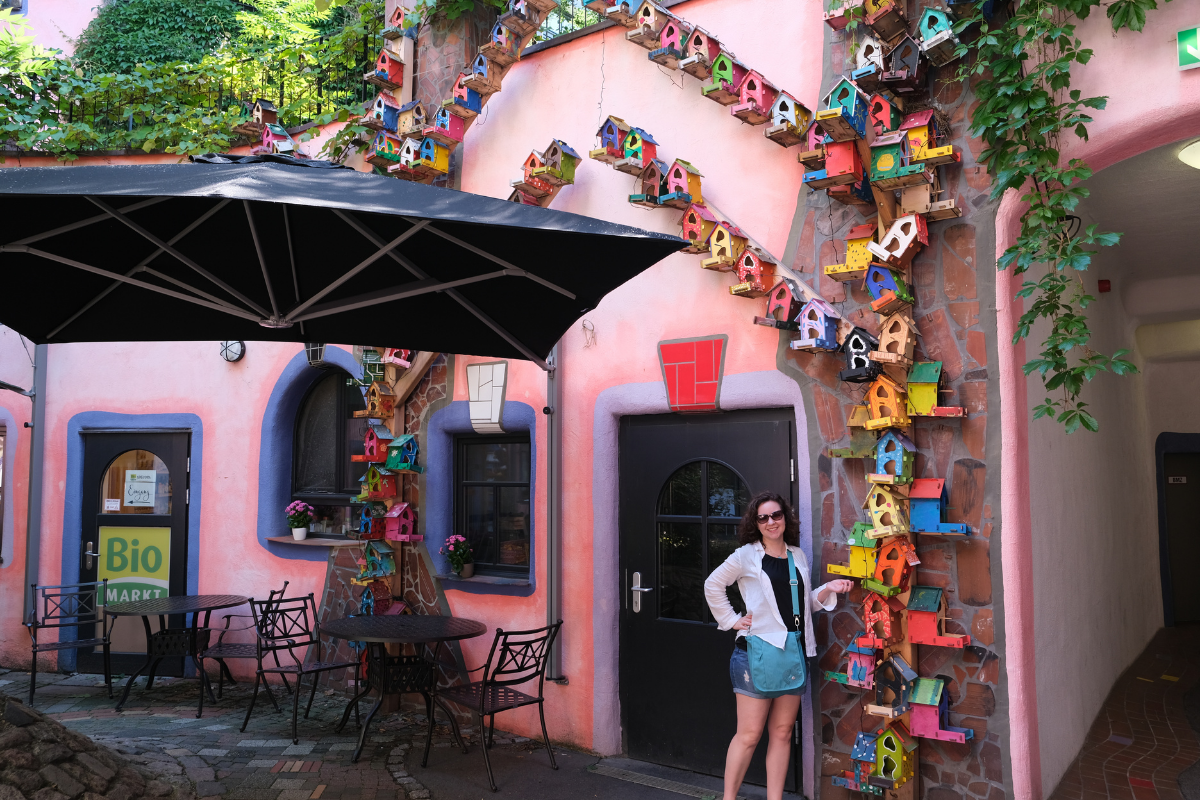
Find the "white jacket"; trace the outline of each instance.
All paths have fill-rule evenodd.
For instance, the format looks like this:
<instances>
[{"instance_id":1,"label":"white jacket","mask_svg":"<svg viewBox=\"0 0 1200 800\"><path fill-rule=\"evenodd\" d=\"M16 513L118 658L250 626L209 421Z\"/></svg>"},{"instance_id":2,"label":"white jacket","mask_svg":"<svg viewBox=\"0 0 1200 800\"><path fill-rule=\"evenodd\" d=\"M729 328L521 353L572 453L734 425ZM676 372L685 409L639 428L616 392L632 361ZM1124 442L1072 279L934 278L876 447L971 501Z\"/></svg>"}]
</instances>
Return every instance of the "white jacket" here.
<instances>
[{"instance_id":1,"label":"white jacket","mask_svg":"<svg viewBox=\"0 0 1200 800\"><path fill-rule=\"evenodd\" d=\"M755 635L782 649L786 641L788 631L776 602L770 579L762 570L761 565L765 550L760 541L738 547L706 580L704 586L706 600L720 630L730 630L742 617L733 608L726 593L726 587L736 582L747 609L753 618L750 631L738 631L738 636ZM809 567L805 556L799 547L789 546L797 572L801 577L804 591L798 592L804 603L804 637L808 657L816 657L816 646L812 620L813 606L818 606L824 610L830 610L836 606L837 594L830 592L828 603L820 604L818 594L825 585L811 591ZM790 606L786 611L790 615Z\"/></svg>"}]
</instances>

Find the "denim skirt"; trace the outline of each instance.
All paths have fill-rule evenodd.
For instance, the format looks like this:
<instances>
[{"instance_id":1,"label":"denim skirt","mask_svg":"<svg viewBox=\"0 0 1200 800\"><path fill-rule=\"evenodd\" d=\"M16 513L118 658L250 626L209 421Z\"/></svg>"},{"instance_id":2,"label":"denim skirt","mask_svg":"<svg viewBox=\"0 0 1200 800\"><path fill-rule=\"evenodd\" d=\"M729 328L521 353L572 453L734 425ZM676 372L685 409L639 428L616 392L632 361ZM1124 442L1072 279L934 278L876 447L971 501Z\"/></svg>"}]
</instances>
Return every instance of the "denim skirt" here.
<instances>
[{"instance_id":1,"label":"denim skirt","mask_svg":"<svg viewBox=\"0 0 1200 800\"><path fill-rule=\"evenodd\" d=\"M748 653L747 651L735 646L730 659L730 678L735 693L758 699L772 699L759 692L755 688L751 677ZM794 695L798 696L803 694L803 687L794 690L782 693L784 695Z\"/></svg>"}]
</instances>

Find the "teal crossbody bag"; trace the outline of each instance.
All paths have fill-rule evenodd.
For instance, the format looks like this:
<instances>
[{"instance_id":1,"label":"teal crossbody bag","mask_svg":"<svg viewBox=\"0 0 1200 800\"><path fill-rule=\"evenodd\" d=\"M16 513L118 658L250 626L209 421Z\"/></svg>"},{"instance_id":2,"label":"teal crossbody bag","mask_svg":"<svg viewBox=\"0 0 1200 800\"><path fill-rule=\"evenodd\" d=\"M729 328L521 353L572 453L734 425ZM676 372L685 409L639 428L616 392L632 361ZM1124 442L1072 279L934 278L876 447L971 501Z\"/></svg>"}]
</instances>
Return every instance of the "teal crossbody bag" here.
<instances>
[{"instance_id":1,"label":"teal crossbody bag","mask_svg":"<svg viewBox=\"0 0 1200 800\"><path fill-rule=\"evenodd\" d=\"M783 649L778 648L756 635L747 635L747 648L751 679L756 691L769 697L776 697L803 687L806 680L806 658L800 647L802 623L798 592L798 577L790 550L787 555L791 589L792 609L797 631L789 631Z\"/></svg>"}]
</instances>

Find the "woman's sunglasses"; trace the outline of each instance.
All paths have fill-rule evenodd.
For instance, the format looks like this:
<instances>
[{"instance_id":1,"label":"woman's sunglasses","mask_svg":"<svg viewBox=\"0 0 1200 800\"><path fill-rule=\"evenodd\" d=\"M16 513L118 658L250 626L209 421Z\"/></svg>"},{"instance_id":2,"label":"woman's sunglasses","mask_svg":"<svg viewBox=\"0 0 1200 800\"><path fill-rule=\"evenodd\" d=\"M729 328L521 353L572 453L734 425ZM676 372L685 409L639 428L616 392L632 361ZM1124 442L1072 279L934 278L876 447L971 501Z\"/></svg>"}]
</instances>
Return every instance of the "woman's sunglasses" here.
<instances>
[{"instance_id":1,"label":"woman's sunglasses","mask_svg":"<svg viewBox=\"0 0 1200 800\"><path fill-rule=\"evenodd\" d=\"M777 510L769 514L760 514L756 515L756 520L758 524L765 524L768 520L775 521L781 521L784 517L784 510Z\"/></svg>"}]
</instances>

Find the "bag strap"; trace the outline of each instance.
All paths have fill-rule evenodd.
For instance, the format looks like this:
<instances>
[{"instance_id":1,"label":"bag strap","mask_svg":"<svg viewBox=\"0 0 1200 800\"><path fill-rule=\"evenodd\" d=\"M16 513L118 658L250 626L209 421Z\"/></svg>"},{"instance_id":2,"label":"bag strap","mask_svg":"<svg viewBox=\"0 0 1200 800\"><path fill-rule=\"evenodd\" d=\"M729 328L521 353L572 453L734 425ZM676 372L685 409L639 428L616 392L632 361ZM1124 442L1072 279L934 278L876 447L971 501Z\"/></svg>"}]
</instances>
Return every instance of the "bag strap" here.
<instances>
[{"instance_id":1,"label":"bag strap","mask_svg":"<svg viewBox=\"0 0 1200 800\"><path fill-rule=\"evenodd\" d=\"M789 549L787 552L787 558L789 570L792 605L795 625L798 631L803 630L801 627L801 616L798 592L798 575L793 560L792 554Z\"/></svg>"}]
</instances>

